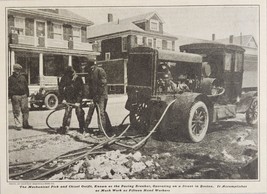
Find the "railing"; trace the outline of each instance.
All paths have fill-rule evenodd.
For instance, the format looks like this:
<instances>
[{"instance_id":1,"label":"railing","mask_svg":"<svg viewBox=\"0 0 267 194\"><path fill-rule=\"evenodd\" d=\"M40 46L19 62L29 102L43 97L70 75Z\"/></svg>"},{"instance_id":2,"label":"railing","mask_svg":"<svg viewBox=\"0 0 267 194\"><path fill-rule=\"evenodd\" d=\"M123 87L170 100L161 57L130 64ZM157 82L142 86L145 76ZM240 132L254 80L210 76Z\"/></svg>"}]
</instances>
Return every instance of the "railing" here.
<instances>
[{"instance_id":1,"label":"railing","mask_svg":"<svg viewBox=\"0 0 267 194\"><path fill-rule=\"evenodd\" d=\"M93 50L92 45L92 44L80 42L73 42L73 49L75 50L79 50L92 51Z\"/></svg>"},{"instance_id":2,"label":"railing","mask_svg":"<svg viewBox=\"0 0 267 194\"><path fill-rule=\"evenodd\" d=\"M34 46L35 44L35 40L33 36L18 35L18 43L21 44L30 45Z\"/></svg>"},{"instance_id":3,"label":"railing","mask_svg":"<svg viewBox=\"0 0 267 194\"><path fill-rule=\"evenodd\" d=\"M68 41L64 40L51 39L47 39L47 47L62 48L63 48L67 49L68 47Z\"/></svg>"},{"instance_id":4,"label":"railing","mask_svg":"<svg viewBox=\"0 0 267 194\"><path fill-rule=\"evenodd\" d=\"M13 44L19 44L35 46L39 47L52 48L72 49L76 50L89 51L93 51L93 45L89 43L79 42L62 40L52 39L50 39L43 37L28 36L15 34L10 34L10 43Z\"/></svg>"}]
</instances>

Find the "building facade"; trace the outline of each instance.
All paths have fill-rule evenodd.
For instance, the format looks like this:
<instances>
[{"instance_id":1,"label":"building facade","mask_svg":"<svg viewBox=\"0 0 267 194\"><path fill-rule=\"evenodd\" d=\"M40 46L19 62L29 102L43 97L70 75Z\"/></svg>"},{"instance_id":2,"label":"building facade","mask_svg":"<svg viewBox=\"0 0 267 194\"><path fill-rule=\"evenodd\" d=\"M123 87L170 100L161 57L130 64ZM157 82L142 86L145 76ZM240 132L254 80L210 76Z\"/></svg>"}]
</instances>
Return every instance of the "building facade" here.
<instances>
[{"instance_id":1,"label":"building facade","mask_svg":"<svg viewBox=\"0 0 267 194\"><path fill-rule=\"evenodd\" d=\"M151 12L145 14L119 20L113 21L113 15L108 13L108 22L102 25L90 26L87 33L89 42L98 44L98 49L101 53L97 58L98 63L102 64L108 75L108 80L110 92L119 92L115 90L124 91L127 84L127 67L128 53L131 48L139 46L148 46L154 48L166 50L175 50L175 42L177 39L176 37L165 32L164 31L164 22L162 18L155 12Z\"/></svg>"},{"instance_id":2,"label":"building facade","mask_svg":"<svg viewBox=\"0 0 267 194\"><path fill-rule=\"evenodd\" d=\"M93 46L87 41L87 27L92 25L94 23L74 13L64 9L8 9L8 70L9 76L12 72L12 68L15 63L19 63L24 69L29 85L31 91L37 90L40 86L53 85L57 84L57 77L62 75L63 71L66 66L71 66L75 64L82 64L88 56L95 58L98 53L93 51Z\"/></svg>"}]
</instances>

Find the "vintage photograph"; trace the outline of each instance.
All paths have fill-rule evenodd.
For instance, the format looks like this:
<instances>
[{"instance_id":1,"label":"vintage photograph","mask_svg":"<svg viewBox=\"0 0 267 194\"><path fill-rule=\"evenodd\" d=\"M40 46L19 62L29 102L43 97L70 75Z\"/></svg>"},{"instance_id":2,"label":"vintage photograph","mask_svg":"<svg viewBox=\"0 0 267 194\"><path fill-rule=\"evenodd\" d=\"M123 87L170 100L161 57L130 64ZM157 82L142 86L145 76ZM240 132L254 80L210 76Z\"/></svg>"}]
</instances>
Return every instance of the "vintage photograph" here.
<instances>
[{"instance_id":1,"label":"vintage photograph","mask_svg":"<svg viewBox=\"0 0 267 194\"><path fill-rule=\"evenodd\" d=\"M258 5L245 6L239 5L180 6L113 6L99 7L95 6L43 7L6 7L6 40L7 120L7 181L18 182L37 180L42 181L97 181L164 180L249 181L256 181L260 180L258 110L260 101L258 97L259 81L260 10Z\"/></svg>"}]
</instances>

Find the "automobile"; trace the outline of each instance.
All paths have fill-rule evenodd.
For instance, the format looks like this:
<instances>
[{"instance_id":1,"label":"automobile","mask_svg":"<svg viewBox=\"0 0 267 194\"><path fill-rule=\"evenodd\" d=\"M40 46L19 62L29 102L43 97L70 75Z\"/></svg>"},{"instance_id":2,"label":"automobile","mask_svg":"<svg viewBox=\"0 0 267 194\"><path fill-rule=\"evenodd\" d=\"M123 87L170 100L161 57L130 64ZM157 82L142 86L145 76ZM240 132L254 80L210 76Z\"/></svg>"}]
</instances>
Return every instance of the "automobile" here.
<instances>
[{"instance_id":1,"label":"automobile","mask_svg":"<svg viewBox=\"0 0 267 194\"><path fill-rule=\"evenodd\" d=\"M244 49L238 46L218 44L210 45L204 45L198 44L198 48L204 47L207 49L202 53L190 53L189 47L184 47L184 52L179 52L164 50L160 50L147 47L136 47L131 49L129 53L128 67L127 71L128 79L127 94L128 98L124 107L130 112L130 123L132 127L142 131L151 131L152 128L158 125L157 132L164 130L173 129L179 130L177 134L181 133L185 134L187 138L193 142L199 142L203 140L211 123L224 119L235 117L238 110L247 113L248 123L255 124L257 117L257 106L253 106L251 111L251 105L256 98L251 94L243 98L241 96L242 76ZM212 66L205 67L203 60L209 56L214 56L215 62ZM235 66L237 66L239 71L235 71ZM242 110L236 107L243 107ZM230 70L227 69L230 64ZM231 58L236 56L238 58Z\"/></svg>"},{"instance_id":2,"label":"automobile","mask_svg":"<svg viewBox=\"0 0 267 194\"><path fill-rule=\"evenodd\" d=\"M32 109L36 109L41 108L44 106L48 109L51 110L55 109L58 105L60 102L59 97L58 86L42 86L44 87L40 87L40 89L36 92L30 95L30 106Z\"/></svg>"},{"instance_id":3,"label":"automobile","mask_svg":"<svg viewBox=\"0 0 267 194\"><path fill-rule=\"evenodd\" d=\"M44 105L47 109L51 110L55 109L62 101L62 99L60 99L59 94L58 84L61 78L62 77L58 77L57 84L57 85L42 86L38 91L30 95L30 101L29 99L31 109L38 109L43 107ZM85 82L84 84L84 90L83 92L84 98L89 98L89 89L87 84ZM88 74L89 73L79 72L81 73L77 73L77 74L85 80L85 78Z\"/></svg>"}]
</instances>

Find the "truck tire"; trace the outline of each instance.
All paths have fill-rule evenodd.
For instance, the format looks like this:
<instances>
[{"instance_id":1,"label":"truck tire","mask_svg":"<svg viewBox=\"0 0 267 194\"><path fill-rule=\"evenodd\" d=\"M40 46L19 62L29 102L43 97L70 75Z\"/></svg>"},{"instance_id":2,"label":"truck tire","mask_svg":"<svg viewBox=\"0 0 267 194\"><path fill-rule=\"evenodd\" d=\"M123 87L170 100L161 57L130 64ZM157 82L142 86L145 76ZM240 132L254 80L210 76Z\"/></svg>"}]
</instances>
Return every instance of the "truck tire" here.
<instances>
[{"instance_id":1,"label":"truck tire","mask_svg":"<svg viewBox=\"0 0 267 194\"><path fill-rule=\"evenodd\" d=\"M251 103L247 111L246 112L246 120L248 124L252 125L256 125L258 121L258 103L257 98L254 98Z\"/></svg>"},{"instance_id":2,"label":"truck tire","mask_svg":"<svg viewBox=\"0 0 267 194\"><path fill-rule=\"evenodd\" d=\"M55 109L58 105L59 100L58 99L58 98L55 94L51 93L47 95L46 96L44 100L44 103L47 109L51 110Z\"/></svg>"},{"instance_id":3,"label":"truck tire","mask_svg":"<svg viewBox=\"0 0 267 194\"><path fill-rule=\"evenodd\" d=\"M209 115L207 107L205 103L201 101L194 102L190 109L188 117L187 125L187 129L186 130L188 138L193 142L199 142L203 140L207 132L209 124Z\"/></svg>"},{"instance_id":4,"label":"truck tire","mask_svg":"<svg viewBox=\"0 0 267 194\"><path fill-rule=\"evenodd\" d=\"M129 116L130 122L132 127L138 131L143 131L143 132L147 131L149 126L149 122L150 110L147 104L148 103L138 103L137 106L130 111L130 118Z\"/></svg>"}]
</instances>

